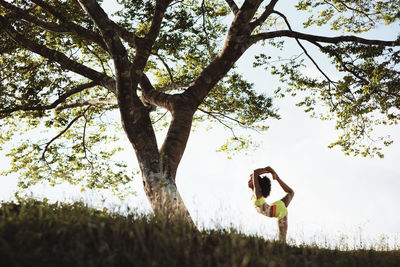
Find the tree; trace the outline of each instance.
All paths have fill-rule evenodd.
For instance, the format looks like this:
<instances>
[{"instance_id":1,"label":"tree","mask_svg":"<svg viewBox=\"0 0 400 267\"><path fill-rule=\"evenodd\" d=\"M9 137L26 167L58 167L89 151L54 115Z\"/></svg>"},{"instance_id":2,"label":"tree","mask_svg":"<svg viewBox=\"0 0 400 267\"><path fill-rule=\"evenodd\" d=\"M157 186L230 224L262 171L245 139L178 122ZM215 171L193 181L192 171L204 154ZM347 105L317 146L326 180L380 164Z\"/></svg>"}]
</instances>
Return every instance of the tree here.
<instances>
[{"instance_id":1,"label":"tree","mask_svg":"<svg viewBox=\"0 0 400 267\"><path fill-rule=\"evenodd\" d=\"M400 39L387 41L361 38L357 34L371 29L382 23L390 24L399 20L399 1L358 1L336 0L322 1L302 0L296 4L297 9L318 12L318 17L311 16L304 26L331 24L332 30L343 30L355 34L330 37L294 31L285 15L274 8L278 1L245 0L240 7L233 1L174 1L170 0L134 1L118 0L121 8L111 19L96 0L16 0L10 1L0 0L1 54L0 112L2 121L1 142L9 141L16 132L46 128L54 136L48 140L36 140L33 136L10 151L12 162L11 172L18 172L22 178L20 186L28 186L43 179L55 184L59 179L75 183L82 183L89 187L112 187L129 182L131 178L125 171L125 164L111 161L117 149L115 131L119 126L110 121L112 110L119 109L122 127L134 149L142 175L145 191L154 210L190 217L175 185L176 172L184 151L194 120L213 119L232 129L235 125L265 130L265 119L279 117L272 105L272 99L259 93L234 70L236 61L254 44L263 43L266 49L270 46L282 47L283 40L296 40L303 54L279 65L271 65L271 57L261 53L256 59L255 65L268 65L288 86L285 90L295 95L296 89L308 93L299 105L306 106L308 112L321 102L325 103L337 120L337 127L346 132L336 144L342 146L346 153L372 154L380 151L368 145L360 151L360 140L367 135L372 122L371 115L376 111L386 115L380 122L396 123L399 118L399 76L398 68ZM330 79L300 41L306 41L333 59L332 63L344 74L338 81ZM323 80L303 76L300 69L305 65L304 56L322 72ZM169 128L162 146L158 147L154 130L165 125ZM239 147L245 147L247 141L235 136ZM165 109L169 115L170 123L166 121ZM285 95L277 89L277 95Z\"/></svg>"}]
</instances>

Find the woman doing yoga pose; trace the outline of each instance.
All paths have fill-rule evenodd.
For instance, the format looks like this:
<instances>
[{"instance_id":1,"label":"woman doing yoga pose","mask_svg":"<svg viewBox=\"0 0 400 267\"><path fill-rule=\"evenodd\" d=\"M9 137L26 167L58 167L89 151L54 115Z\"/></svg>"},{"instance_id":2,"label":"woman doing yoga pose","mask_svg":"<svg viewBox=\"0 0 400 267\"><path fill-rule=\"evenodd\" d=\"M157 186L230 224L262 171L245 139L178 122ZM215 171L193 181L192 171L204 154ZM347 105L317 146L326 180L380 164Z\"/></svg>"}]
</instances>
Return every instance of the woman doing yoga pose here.
<instances>
[{"instance_id":1,"label":"woman doing yoga pose","mask_svg":"<svg viewBox=\"0 0 400 267\"><path fill-rule=\"evenodd\" d=\"M282 181L276 172L270 167L266 167L264 168L260 168L253 171L248 182L248 186L253 190L253 194L252 198L254 201L254 205L257 211L262 214L269 217L276 217L278 221L278 232L280 241L286 243L286 236L288 225L288 221L287 208L292 200L294 195L294 191L286 184ZM278 182L282 188L287 194L280 200L276 201L269 205L266 203L265 198L269 196L271 188L271 180L267 177L261 177L261 175L267 173L272 173L272 178Z\"/></svg>"}]
</instances>

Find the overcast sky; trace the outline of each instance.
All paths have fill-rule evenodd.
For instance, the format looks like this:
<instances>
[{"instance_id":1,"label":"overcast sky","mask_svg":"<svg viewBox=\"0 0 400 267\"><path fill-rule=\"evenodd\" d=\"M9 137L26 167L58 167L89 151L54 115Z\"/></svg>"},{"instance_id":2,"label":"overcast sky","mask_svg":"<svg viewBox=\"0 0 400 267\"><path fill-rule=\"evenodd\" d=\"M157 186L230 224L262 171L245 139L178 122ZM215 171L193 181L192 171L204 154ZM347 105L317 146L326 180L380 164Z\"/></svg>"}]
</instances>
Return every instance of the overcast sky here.
<instances>
[{"instance_id":1,"label":"overcast sky","mask_svg":"<svg viewBox=\"0 0 400 267\"><path fill-rule=\"evenodd\" d=\"M398 126L379 131L394 135L395 144L384 150L385 159L353 157L346 156L338 149L327 149L328 144L335 141L338 133L334 131L334 122L311 119L295 105L295 100L291 98L274 100L282 119L266 121L271 128L263 133L252 133L252 138L261 146L255 151L247 151L228 160L225 154L215 151L230 136L228 131L219 126L207 131L202 125L191 135L177 174L177 183L182 196L196 222L201 226L233 226L247 233L258 234L267 237L277 238L276 219L267 218L257 213L250 202L251 193L247 186L247 181L252 170L259 167L272 166L286 183L293 188L296 194L288 209L289 223L288 238L300 243L314 241L323 243L327 237L329 243L340 242L340 238L347 238L348 243L360 243L360 238L366 241L378 242L382 235L388 236L391 244L400 243L400 214L397 207L400 202L400 170L399 166L400 152L400 130ZM150 207L145 195L139 178L133 183L138 196L132 196L122 203L105 193L92 192L81 194L79 188L66 187L52 188L48 186L37 186L33 193L37 196L47 196L54 200L75 200L84 199L98 206L102 199L108 205L129 205L143 211L149 211ZM254 54L265 48L255 47L243 56L238 63L239 69L249 81L255 83L256 89L270 95L279 83L262 69L254 69L251 64ZM4 200L10 200L17 186L13 176L1 179L0 198ZM378 29L371 36L394 39L399 29L391 28L388 30ZM274 181L271 195L266 202L272 202L283 197L284 193ZM127 148L122 157L130 159L128 163L133 167L138 166L131 146L127 144ZM327 61L315 54L328 72L332 70ZM288 56L299 51L295 46L285 51ZM1 154L1 170L7 168L7 161ZM318 75L315 68L311 66L306 72L313 75ZM290 12L289 7L278 5L277 10ZM298 30L302 30L295 23L300 16L296 15L292 26Z\"/></svg>"}]
</instances>

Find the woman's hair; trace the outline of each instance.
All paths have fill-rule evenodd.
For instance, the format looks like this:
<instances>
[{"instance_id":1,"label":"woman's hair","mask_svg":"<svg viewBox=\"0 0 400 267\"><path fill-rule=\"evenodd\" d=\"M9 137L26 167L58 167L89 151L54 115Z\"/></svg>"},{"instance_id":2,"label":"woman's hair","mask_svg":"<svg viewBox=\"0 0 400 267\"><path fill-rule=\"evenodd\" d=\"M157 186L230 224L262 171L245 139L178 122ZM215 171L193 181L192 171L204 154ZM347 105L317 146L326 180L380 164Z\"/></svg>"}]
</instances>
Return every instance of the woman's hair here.
<instances>
[{"instance_id":1,"label":"woman's hair","mask_svg":"<svg viewBox=\"0 0 400 267\"><path fill-rule=\"evenodd\" d=\"M262 178L261 176L258 176L258 180L261 190L263 197L268 197L270 193L271 189L271 182L269 178L267 177Z\"/></svg>"}]
</instances>

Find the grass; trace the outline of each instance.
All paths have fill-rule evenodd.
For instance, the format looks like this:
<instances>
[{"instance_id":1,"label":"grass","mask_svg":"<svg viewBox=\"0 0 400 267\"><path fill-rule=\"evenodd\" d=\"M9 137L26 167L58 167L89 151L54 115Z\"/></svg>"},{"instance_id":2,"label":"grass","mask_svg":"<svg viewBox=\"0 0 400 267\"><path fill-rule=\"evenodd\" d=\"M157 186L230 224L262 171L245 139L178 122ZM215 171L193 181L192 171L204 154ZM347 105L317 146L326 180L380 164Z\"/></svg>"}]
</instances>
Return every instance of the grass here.
<instances>
[{"instance_id":1,"label":"grass","mask_svg":"<svg viewBox=\"0 0 400 267\"><path fill-rule=\"evenodd\" d=\"M80 202L71 204L61 203L52 204L33 200L26 200L19 203L3 203L0 209L0 266L113 266L281 266L400 266L400 251L378 251L370 249L343 251L336 249L326 249L315 246L288 246L258 237L245 235L232 229L208 230L199 231L192 226L179 219L170 220L161 216L147 215L140 215L133 212L125 216L115 213L93 209Z\"/></svg>"}]
</instances>

